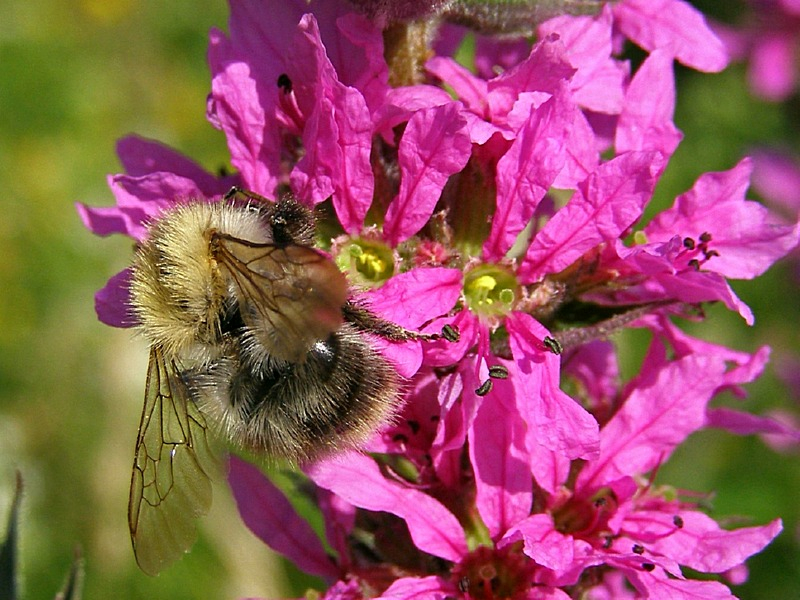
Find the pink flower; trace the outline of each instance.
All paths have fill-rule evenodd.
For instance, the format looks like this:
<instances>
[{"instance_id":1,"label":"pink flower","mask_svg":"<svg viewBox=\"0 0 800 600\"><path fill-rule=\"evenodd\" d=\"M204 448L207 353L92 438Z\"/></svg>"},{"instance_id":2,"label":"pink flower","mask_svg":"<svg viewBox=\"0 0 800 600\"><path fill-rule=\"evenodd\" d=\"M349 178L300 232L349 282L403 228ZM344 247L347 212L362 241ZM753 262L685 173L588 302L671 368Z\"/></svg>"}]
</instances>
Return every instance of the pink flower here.
<instances>
[{"instance_id":1,"label":"pink flower","mask_svg":"<svg viewBox=\"0 0 800 600\"><path fill-rule=\"evenodd\" d=\"M473 597L569 597L561 588L590 590L591 597L614 597L615 579L591 583L584 574L607 567L621 574L641 596L730 596L723 583L686 580L680 566L707 573L725 573L765 546L782 530L779 522L727 531L705 515L687 493L667 488L655 488L645 474L658 467L687 436L706 424L709 400L722 389L754 379L764 364L763 356L740 353L714 357L693 351L678 337L670 360L660 343L654 343L639 376L617 391L618 410L601 429L601 449L597 458L574 468L566 458L525 437L525 428L505 394L498 394L493 404L483 403L474 416L467 447L471 468L446 460L418 473L413 485L388 463L389 478L375 460L355 452L307 467L328 525L326 533L339 558L328 563L319 543L301 540L307 528L291 511L282 496L256 469L234 459L230 478L245 520L266 542L301 564L311 564L315 574L350 582L360 580L366 596L385 598L443 598L468 593ZM437 442L425 433L424 411L416 412L417 425L408 436L433 453ZM392 576L387 560L414 575ZM358 541L366 536L373 540L370 554L364 554ZM281 541L290 531L297 540L287 547ZM278 518L271 516L276 509L283 511Z\"/></svg>"},{"instance_id":2,"label":"pink flower","mask_svg":"<svg viewBox=\"0 0 800 600\"><path fill-rule=\"evenodd\" d=\"M86 226L102 235L117 232L141 239L147 220L183 197L218 198L233 182L271 197L287 189L309 207L330 201L336 217L330 254L374 312L404 327L432 332L458 330L460 338L398 344L374 340L409 383L395 423L376 434L364 449L304 467L335 558L274 485L248 464L232 458L229 480L245 523L269 545L332 585L325 598L439 598L452 597L567 598L578 590L596 598L617 597L626 583L644 597L730 596L725 584L684 579L682 565L706 574L734 570L778 534L781 524L724 531L691 500L652 485L652 473L690 433L710 425L746 433L778 431L775 422L707 408L720 390L735 390L761 373L767 349L752 356L683 336L671 321L703 302L720 301L752 323L752 314L728 286L728 278L754 278L797 245L800 229L745 198L751 162L745 160L727 172L705 174L668 209L643 226L639 222L681 134L672 121L675 98L673 60L701 70L720 71L728 58L699 13L681 0L623 0L595 17L562 17L543 23L535 45L479 39L477 76L443 53L427 60L425 84L390 87L380 26L337 1L325 2L311 15L300 0L269 7L257 0L232 0L230 36L212 30L209 52L212 80L207 116L226 136L236 176L216 178L161 145L130 138L118 148L128 174L110 178L118 206L104 209L78 207ZM639 375L622 386L613 347L605 338L624 326L647 327L656 337ZM97 294L100 319L116 327L135 324L127 311L125 271ZM623 34L649 52L635 72L617 56ZM446 27L440 47L459 34ZM572 381L573 397L561 389L562 379Z\"/></svg>"},{"instance_id":3,"label":"pink flower","mask_svg":"<svg viewBox=\"0 0 800 600\"><path fill-rule=\"evenodd\" d=\"M738 29L719 25L715 27L730 53L735 59L748 61L748 80L752 91L763 99L771 101L781 101L787 99L797 88L798 65L796 57L800 43L800 8L794 0L752 0L748 2L750 10L745 22Z\"/></svg>"}]
</instances>

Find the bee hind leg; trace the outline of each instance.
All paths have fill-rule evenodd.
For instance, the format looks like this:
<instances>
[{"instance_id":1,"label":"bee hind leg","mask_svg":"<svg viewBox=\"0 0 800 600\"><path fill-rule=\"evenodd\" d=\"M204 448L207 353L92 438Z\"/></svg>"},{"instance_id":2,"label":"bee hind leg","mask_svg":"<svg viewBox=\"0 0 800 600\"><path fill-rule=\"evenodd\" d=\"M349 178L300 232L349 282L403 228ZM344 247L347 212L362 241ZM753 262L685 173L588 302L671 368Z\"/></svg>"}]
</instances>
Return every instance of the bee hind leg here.
<instances>
[{"instance_id":1,"label":"bee hind leg","mask_svg":"<svg viewBox=\"0 0 800 600\"><path fill-rule=\"evenodd\" d=\"M380 317L364 306L348 301L342 308L344 319L352 324L359 330L366 333L371 333L393 342L403 342L413 340L437 340L443 336L437 333L428 334L410 330Z\"/></svg>"}]
</instances>

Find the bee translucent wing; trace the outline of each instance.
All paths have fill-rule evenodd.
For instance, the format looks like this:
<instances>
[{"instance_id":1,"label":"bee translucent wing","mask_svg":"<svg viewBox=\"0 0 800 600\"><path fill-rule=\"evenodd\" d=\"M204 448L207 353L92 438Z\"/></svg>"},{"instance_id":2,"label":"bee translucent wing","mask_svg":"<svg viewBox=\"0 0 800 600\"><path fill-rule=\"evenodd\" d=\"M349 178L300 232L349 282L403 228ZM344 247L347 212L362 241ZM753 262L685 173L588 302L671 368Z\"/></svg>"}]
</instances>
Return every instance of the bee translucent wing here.
<instances>
[{"instance_id":1,"label":"bee translucent wing","mask_svg":"<svg viewBox=\"0 0 800 600\"><path fill-rule=\"evenodd\" d=\"M278 246L270 244L257 244L226 236L220 236L217 260L227 268L239 289L241 315L244 322L269 354L277 358L293 362L301 361L316 341L325 339L340 326L343 320L342 308L348 297L348 288L346 278L331 260L312 248L298 245Z\"/></svg>"},{"instance_id":2,"label":"bee translucent wing","mask_svg":"<svg viewBox=\"0 0 800 600\"><path fill-rule=\"evenodd\" d=\"M501 34L518 35L533 33L535 26L551 18L561 15L597 15L603 7L604 0L547 0L525 1L511 0L506 2L497 2L490 6L486 3L466 2L449 3L443 11L443 15L448 21L469 27L485 34Z\"/></svg>"},{"instance_id":3,"label":"bee translucent wing","mask_svg":"<svg viewBox=\"0 0 800 600\"><path fill-rule=\"evenodd\" d=\"M209 511L212 491L209 475L215 463L206 442L206 426L202 415L192 401L174 363L166 361L160 349L154 346L150 353L144 406L136 445L130 492L128 517L133 546L138 564L145 573L155 575L182 556L191 546L196 538L195 519Z\"/></svg>"}]
</instances>

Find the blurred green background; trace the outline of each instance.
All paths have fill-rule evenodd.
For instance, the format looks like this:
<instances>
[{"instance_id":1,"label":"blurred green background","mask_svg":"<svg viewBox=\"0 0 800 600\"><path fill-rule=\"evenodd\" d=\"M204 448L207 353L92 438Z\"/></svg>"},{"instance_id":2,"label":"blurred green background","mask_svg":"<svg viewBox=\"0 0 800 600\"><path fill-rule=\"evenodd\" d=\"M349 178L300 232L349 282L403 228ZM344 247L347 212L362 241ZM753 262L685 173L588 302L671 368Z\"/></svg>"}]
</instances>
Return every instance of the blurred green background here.
<instances>
[{"instance_id":1,"label":"blurred green background","mask_svg":"<svg viewBox=\"0 0 800 600\"><path fill-rule=\"evenodd\" d=\"M228 163L224 137L206 123L204 116L209 79L205 56L208 28L227 25L227 6L222 2L103 0L6 2L0 17L0 279L0 512L3 534L16 468L25 479L21 548L24 599L51 598L65 578L76 544L82 546L86 567L84 599L294 597L304 590L291 567L268 551L240 523L225 486L218 486L211 516L203 521L200 540L189 556L154 579L136 569L128 538L126 512L132 450L141 409L147 349L128 331L107 328L95 320L92 294L129 261L132 245L126 238L98 239L84 230L74 210L74 201L103 206L113 202L104 177L120 169L114 153L115 140L131 132L167 142L213 171ZM696 435L659 474L659 480L703 492L715 492L712 515L739 523L763 523L781 515L786 530L770 548L750 561L751 581L734 591L743 598L795 598L799 587L800 466L797 455L775 454L756 438L738 438L715 431ZM721 75L705 75L679 70L677 123L686 135L657 191L662 207L704 171L729 169L754 144L783 144L799 152L797 101L772 106L752 98L744 84L743 67L736 65ZM711 308L700 335L749 352L766 343L773 346L775 359L799 350L796 266L783 263L756 282L739 282L733 287L754 310L758 322L753 329L719 308ZM758 414L777 407L798 412L798 402L770 371L750 389L744 405ZM707 10L731 9L736 3L707 2ZM638 342L635 334L622 337L622 342Z\"/></svg>"}]
</instances>

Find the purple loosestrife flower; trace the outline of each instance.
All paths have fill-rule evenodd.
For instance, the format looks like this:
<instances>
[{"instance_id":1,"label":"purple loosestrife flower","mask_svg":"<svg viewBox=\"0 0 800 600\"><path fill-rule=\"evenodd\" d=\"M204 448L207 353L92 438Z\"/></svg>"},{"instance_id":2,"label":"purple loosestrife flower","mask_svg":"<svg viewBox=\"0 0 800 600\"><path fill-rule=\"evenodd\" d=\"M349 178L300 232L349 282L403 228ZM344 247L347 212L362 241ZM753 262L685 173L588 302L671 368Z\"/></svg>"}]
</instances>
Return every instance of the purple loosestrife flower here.
<instances>
[{"instance_id":1,"label":"purple loosestrife flower","mask_svg":"<svg viewBox=\"0 0 800 600\"><path fill-rule=\"evenodd\" d=\"M331 584L325 598L476 598L661 597L731 597L722 582L685 580L681 566L710 574L735 570L779 533L780 523L728 531L721 528L684 492L653 485L653 472L690 433L710 425L738 432L777 431L772 421L707 407L714 395L753 380L764 367L766 348L752 356L684 336L669 317L691 316L701 302L720 301L752 323L752 314L730 289L727 278L754 278L798 244L799 229L744 198L751 165L747 159L726 173L709 173L642 229L638 222L681 135L673 123L673 60L701 70L721 70L728 58L698 12L680 0L623 0L595 17L560 17L540 25L535 45L478 39L475 75L444 51L462 32L443 27L437 54L425 62L424 82L390 87L381 29L342 2L290 2L268 7L257 0L233 0L229 34L211 31L209 120L225 133L236 175L217 179L157 143L128 138L118 148L128 174L110 178L118 206L102 209L78 207L86 225L98 234L120 232L141 239L144 221L182 197L218 198L233 182L270 197L288 190L310 207L329 201L337 219L330 252L375 313L406 327L432 331L458 329L459 339L397 344L375 341L409 381L397 421L373 437L364 449L304 466L308 490L324 518L326 546L273 483L240 459L231 459L230 483L245 523L266 543ZM604 338L626 325L649 328L654 338L639 375L622 385L613 346ZM96 296L98 315L110 325L131 325L124 271ZM617 56L624 36L649 52L637 70Z\"/></svg>"},{"instance_id":2,"label":"purple loosestrife flower","mask_svg":"<svg viewBox=\"0 0 800 600\"><path fill-rule=\"evenodd\" d=\"M798 69L797 55L800 48L800 3L795 0L750 0L746 21L738 28L719 25L715 26L732 57L737 60L746 60L748 64L748 81L753 92L760 97L769 101L783 101L795 92L798 86Z\"/></svg>"}]
</instances>

